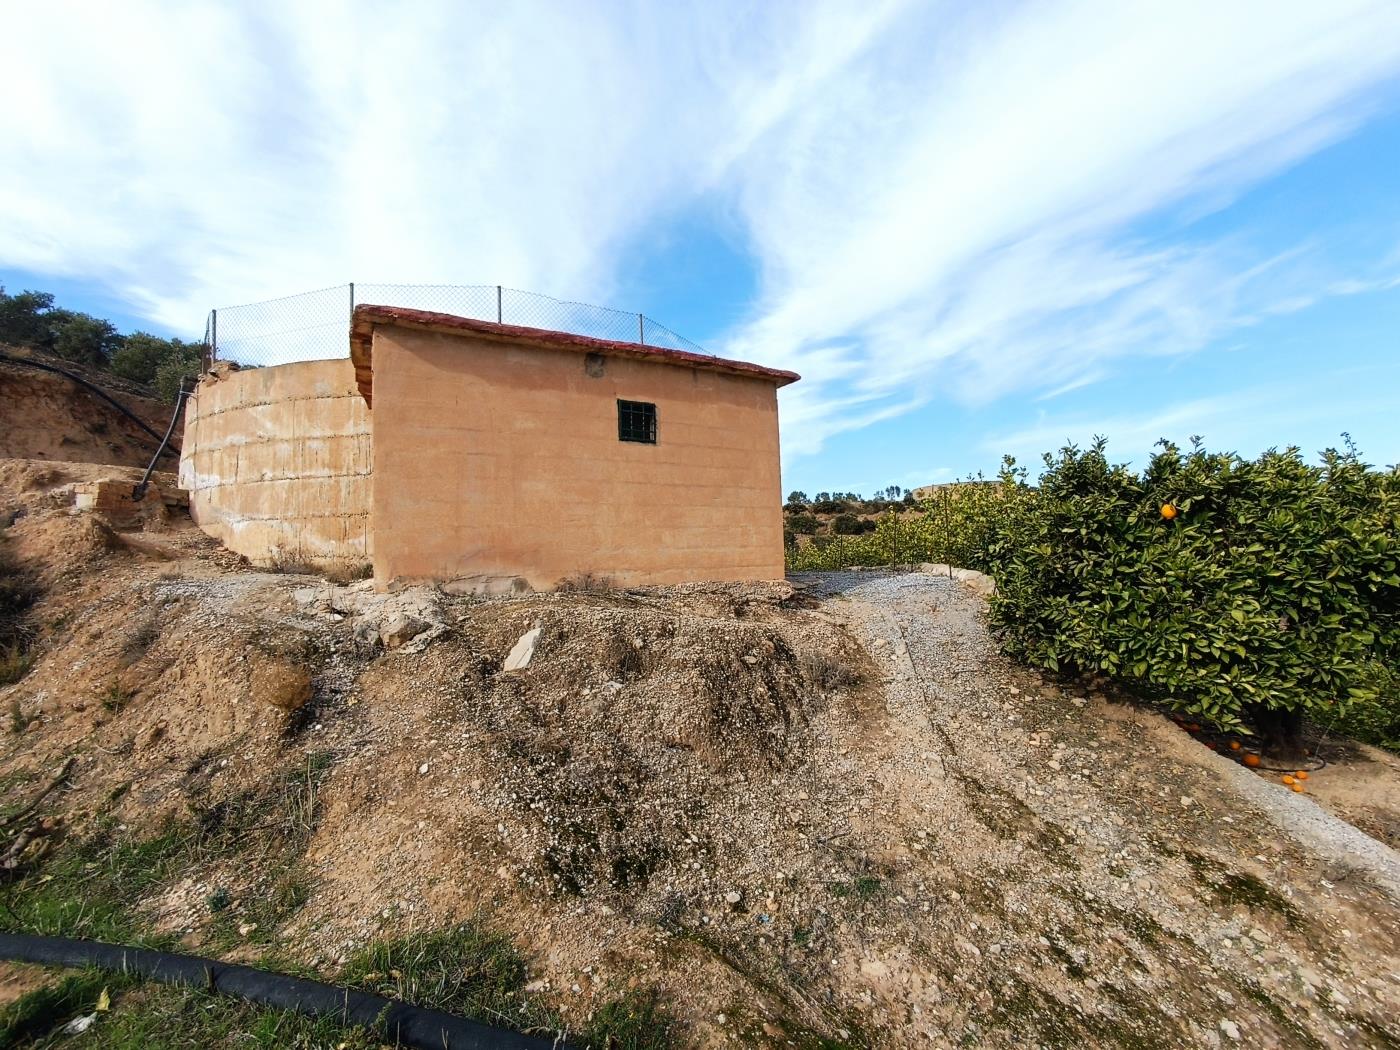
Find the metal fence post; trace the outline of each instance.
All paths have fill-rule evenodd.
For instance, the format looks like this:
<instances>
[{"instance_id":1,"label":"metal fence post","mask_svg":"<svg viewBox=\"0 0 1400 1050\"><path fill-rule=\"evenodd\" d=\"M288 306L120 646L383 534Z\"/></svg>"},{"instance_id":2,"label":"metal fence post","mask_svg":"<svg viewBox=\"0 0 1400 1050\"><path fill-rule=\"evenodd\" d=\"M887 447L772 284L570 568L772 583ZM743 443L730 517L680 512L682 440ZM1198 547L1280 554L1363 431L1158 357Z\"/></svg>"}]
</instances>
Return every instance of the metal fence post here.
<instances>
[{"instance_id":1,"label":"metal fence post","mask_svg":"<svg viewBox=\"0 0 1400 1050\"><path fill-rule=\"evenodd\" d=\"M211 311L211 331L212 335L211 344L211 360L217 360L218 356L217 329L217 308Z\"/></svg>"},{"instance_id":2,"label":"metal fence post","mask_svg":"<svg viewBox=\"0 0 1400 1050\"><path fill-rule=\"evenodd\" d=\"M355 287L354 282L350 282L348 286L349 288L349 298L350 310L352 315L355 308Z\"/></svg>"},{"instance_id":3,"label":"metal fence post","mask_svg":"<svg viewBox=\"0 0 1400 1050\"><path fill-rule=\"evenodd\" d=\"M638 339L638 343L645 346L644 315L639 312L638 319L638 331L639 335Z\"/></svg>"},{"instance_id":4,"label":"metal fence post","mask_svg":"<svg viewBox=\"0 0 1400 1050\"><path fill-rule=\"evenodd\" d=\"M502 286L498 285L496 288L497 294L497 324L503 323L502 294Z\"/></svg>"}]
</instances>

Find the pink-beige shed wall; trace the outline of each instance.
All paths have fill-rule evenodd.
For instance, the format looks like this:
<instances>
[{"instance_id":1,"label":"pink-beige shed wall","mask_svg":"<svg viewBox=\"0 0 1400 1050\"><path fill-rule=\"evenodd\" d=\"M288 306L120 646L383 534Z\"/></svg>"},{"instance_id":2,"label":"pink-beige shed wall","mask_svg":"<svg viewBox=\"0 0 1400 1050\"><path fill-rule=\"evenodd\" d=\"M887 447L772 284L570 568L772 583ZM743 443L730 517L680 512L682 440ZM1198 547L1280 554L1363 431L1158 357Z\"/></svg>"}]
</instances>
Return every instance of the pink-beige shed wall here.
<instances>
[{"instance_id":1,"label":"pink-beige shed wall","mask_svg":"<svg viewBox=\"0 0 1400 1050\"><path fill-rule=\"evenodd\" d=\"M371 509L375 579L380 586L425 579L455 581L461 590L546 589L587 574L625 585L782 578L784 572L776 388L774 381L664 363L527 346L465 334L445 334L381 325L373 333L373 471ZM657 404L658 440L655 445L619 441L616 403L619 398Z\"/></svg>"}]
</instances>

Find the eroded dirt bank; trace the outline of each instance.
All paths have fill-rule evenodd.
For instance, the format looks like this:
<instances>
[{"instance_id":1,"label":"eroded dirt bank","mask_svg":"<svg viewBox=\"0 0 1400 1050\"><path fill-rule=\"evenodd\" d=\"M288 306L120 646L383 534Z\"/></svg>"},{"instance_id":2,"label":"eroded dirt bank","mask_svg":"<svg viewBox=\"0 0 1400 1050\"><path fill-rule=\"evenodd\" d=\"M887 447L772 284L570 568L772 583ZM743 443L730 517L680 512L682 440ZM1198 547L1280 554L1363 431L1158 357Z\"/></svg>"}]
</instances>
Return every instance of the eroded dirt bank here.
<instances>
[{"instance_id":1,"label":"eroded dirt bank","mask_svg":"<svg viewBox=\"0 0 1400 1050\"><path fill-rule=\"evenodd\" d=\"M251 818L140 902L151 925L247 959L267 949L327 973L364 941L475 918L509 934L531 962L529 991L576 1020L625 989L656 989L686 1046L1045 1046L1387 1045L1400 1012L1400 864L1389 847L1336 818L1320 801L1381 839L1395 831L1397 763L1368 749L1332 749L1333 764L1301 799L1208 751L1150 710L1047 684L1001 659L982 622L983 601L954 580L924 575L835 574L766 587L700 587L468 600L422 591L381 598L360 585L250 571L181 521L144 534L119 534L62 506L53 474L8 467L4 541L41 582L39 662L0 698L14 718L0 761L7 806L24 800L71 754L74 769L45 810L61 818L55 851L97 829L139 840L167 818L230 821L258 800L295 800L270 839ZM540 631L527 667L504 671L507 653L533 628Z\"/></svg>"}]
</instances>

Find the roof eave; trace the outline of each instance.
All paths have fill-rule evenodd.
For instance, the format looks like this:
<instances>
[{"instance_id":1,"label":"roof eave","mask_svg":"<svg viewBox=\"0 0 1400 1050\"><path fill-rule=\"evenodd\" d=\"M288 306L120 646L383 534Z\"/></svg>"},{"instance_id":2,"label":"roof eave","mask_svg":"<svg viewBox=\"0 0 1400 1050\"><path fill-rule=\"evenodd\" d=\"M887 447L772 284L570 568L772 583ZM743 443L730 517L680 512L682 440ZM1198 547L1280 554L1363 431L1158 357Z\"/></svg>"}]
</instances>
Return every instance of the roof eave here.
<instances>
[{"instance_id":1,"label":"roof eave","mask_svg":"<svg viewBox=\"0 0 1400 1050\"><path fill-rule=\"evenodd\" d=\"M780 388L801 378L797 373L755 364L684 351L584 336L550 330L502 324L428 311L361 303L353 310L350 333L350 350L358 387L367 404L372 404L372 345L374 328L384 325L445 334L468 334L488 340L582 353L593 353L683 367L688 367L770 382Z\"/></svg>"}]
</instances>

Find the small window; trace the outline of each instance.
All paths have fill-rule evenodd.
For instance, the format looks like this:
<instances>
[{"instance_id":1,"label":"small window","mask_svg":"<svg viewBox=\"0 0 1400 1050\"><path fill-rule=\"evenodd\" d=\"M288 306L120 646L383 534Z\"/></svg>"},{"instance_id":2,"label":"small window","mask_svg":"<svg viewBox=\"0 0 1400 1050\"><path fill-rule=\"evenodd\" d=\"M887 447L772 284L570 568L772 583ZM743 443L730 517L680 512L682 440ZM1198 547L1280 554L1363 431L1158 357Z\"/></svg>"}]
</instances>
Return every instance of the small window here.
<instances>
[{"instance_id":1,"label":"small window","mask_svg":"<svg viewBox=\"0 0 1400 1050\"><path fill-rule=\"evenodd\" d=\"M625 442L635 442L655 444L657 439L656 406L652 403L618 400L618 417L619 439Z\"/></svg>"}]
</instances>

